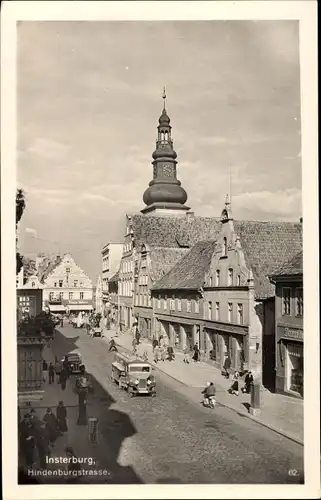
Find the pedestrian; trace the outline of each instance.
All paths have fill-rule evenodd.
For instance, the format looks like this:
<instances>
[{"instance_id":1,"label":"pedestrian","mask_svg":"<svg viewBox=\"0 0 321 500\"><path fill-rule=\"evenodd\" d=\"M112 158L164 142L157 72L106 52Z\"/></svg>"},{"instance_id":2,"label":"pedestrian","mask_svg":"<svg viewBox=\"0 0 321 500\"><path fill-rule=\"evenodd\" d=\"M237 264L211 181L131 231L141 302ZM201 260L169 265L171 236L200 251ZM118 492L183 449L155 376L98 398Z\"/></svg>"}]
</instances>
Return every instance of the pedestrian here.
<instances>
[{"instance_id":1,"label":"pedestrian","mask_svg":"<svg viewBox=\"0 0 321 500\"><path fill-rule=\"evenodd\" d=\"M231 361L230 357L228 353L226 353L226 358L225 358L223 367L224 371L224 376L228 379L230 378L230 374L229 372L231 365Z\"/></svg>"},{"instance_id":2,"label":"pedestrian","mask_svg":"<svg viewBox=\"0 0 321 500\"><path fill-rule=\"evenodd\" d=\"M46 383L48 379L48 364L46 360L43 360L42 367L42 378L44 383Z\"/></svg>"},{"instance_id":3,"label":"pedestrian","mask_svg":"<svg viewBox=\"0 0 321 500\"><path fill-rule=\"evenodd\" d=\"M158 346L158 340L155 338L154 338L152 343L153 351L154 352L156 346Z\"/></svg>"},{"instance_id":4,"label":"pedestrian","mask_svg":"<svg viewBox=\"0 0 321 500\"><path fill-rule=\"evenodd\" d=\"M148 362L148 353L146 349L143 353L143 356L142 357L144 362Z\"/></svg>"},{"instance_id":5,"label":"pedestrian","mask_svg":"<svg viewBox=\"0 0 321 500\"><path fill-rule=\"evenodd\" d=\"M251 388L253 384L254 381L252 372L250 371L249 370L246 374L244 382L244 387L243 385L242 392L245 393L249 393L251 392Z\"/></svg>"},{"instance_id":6,"label":"pedestrian","mask_svg":"<svg viewBox=\"0 0 321 500\"><path fill-rule=\"evenodd\" d=\"M40 469L46 469L47 467L46 457L50 456L49 433L45 422L41 421L38 429L35 435L35 440L38 453Z\"/></svg>"},{"instance_id":7,"label":"pedestrian","mask_svg":"<svg viewBox=\"0 0 321 500\"><path fill-rule=\"evenodd\" d=\"M172 346L168 346L167 351L168 356L168 360L171 361L175 359L175 355L174 350Z\"/></svg>"},{"instance_id":8,"label":"pedestrian","mask_svg":"<svg viewBox=\"0 0 321 500\"><path fill-rule=\"evenodd\" d=\"M56 413L58 430L62 433L67 432L68 430L66 418L67 418L67 410L65 406L64 405L63 401L59 401L59 403L56 409Z\"/></svg>"},{"instance_id":9,"label":"pedestrian","mask_svg":"<svg viewBox=\"0 0 321 500\"><path fill-rule=\"evenodd\" d=\"M23 456L25 464L27 468L31 468L34 463L34 453L35 443L34 439L32 426L29 413L26 413L20 425L20 443Z\"/></svg>"},{"instance_id":10,"label":"pedestrian","mask_svg":"<svg viewBox=\"0 0 321 500\"><path fill-rule=\"evenodd\" d=\"M166 349L165 345L162 345L160 348L161 361L165 361L166 359Z\"/></svg>"},{"instance_id":11,"label":"pedestrian","mask_svg":"<svg viewBox=\"0 0 321 500\"><path fill-rule=\"evenodd\" d=\"M56 416L52 412L51 408L47 408L46 413L43 418L44 423L45 422L49 437L49 444L53 447L55 442L57 438L57 420Z\"/></svg>"},{"instance_id":12,"label":"pedestrian","mask_svg":"<svg viewBox=\"0 0 321 500\"><path fill-rule=\"evenodd\" d=\"M64 390L66 389L66 384L68 377L68 370L67 372L66 368L62 368L61 373L60 371L59 381L61 385L61 389Z\"/></svg>"},{"instance_id":13,"label":"pedestrian","mask_svg":"<svg viewBox=\"0 0 321 500\"><path fill-rule=\"evenodd\" d=\"M54 372L55 370L56 378L56 382L59 383L60 383L60 374L63 368L62 362L57 359L59 358L55 357Z\"/></svg>"},{"instance_id":14,"label":"pedestrian","mask_svg":"<svg viewBox=\"0 0 321 500\"><path fill-rule=\"evenodd\" d=\"M61 317L61 321L60 319L61 323L61 327L65 326L64 325L64 317L62 313Z\"/></svg>"},{"instance_id":15,"label":"pedestrian","mask_svg":"<svg viewBox=\"0 0 321 500\"><path fill-rule=\"evenodd\" d=\"M196 343L193 348L194 353L192 357L192 358L195 362L199 361L199 357L200 353L198 345L198 343Z\"/></svg>"},{"instance_id":16,"label":"pedestrian","mask_svg":"<svg viewBox=\"0 0 321 500\"><path fill-rule=\"evenodd\" d=\"M54 383L55 377L55 368L52 362L50 362L48 371L49 375L49 384Z\"/></svg>"},{"instance_id":17,"label":"pedestrian","mask_svg":"<svg viewBox=\"0 0 321 500\"><path fill-rule=\"evenodd\" d=\"M154 349L154 360L156 364L159 361L160 357L160 348L157 344Z\"/></svg>"},{"instance_id":18,"label":"pedestrian","mask_svg":"<svg viewBox=\"0 0 321 500\"><path fill-rule=\"evenodd\" d=\"M232 385L228 391L230 394L239 396L239 374L236 370L233 378L233 382Z\"/></svg>"},{"instance_id":19,"label":"pedestrian","mask_svg":"<svg viewBox=\"0 0 321 500\"><path fill-rule=\"evenodd\" d=\"M190 361L189 357L190 349L186 346L185 346L183 351L184 353L184 357L183 361L188 364L189 364Z\"/></svg>"}]
</instances>

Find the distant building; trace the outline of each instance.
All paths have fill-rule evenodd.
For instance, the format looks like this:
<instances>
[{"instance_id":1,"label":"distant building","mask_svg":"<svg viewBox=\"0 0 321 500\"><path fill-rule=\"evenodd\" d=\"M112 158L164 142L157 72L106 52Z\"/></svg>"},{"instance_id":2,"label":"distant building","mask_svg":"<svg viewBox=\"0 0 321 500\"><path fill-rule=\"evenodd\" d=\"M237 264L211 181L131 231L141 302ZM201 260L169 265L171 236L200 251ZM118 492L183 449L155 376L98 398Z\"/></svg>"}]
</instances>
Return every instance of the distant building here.
<instances>
[{"instance_id":1,"label":"distant building","mask_svg":"<svg viewBox=\"0 0 321 500\"><path fill-rule=\"evenodd\" d=\"M96 313L98 313L102 314L103 308L103 297L102 282L102 278L100 273L97 278L97 280L95 290L95 307Z\"/></svg>"},{"instance_id":2,"label":"distant building","mask_svg":"<svg viewBox=\"0 0 321 500\"><path fill-rule=\"evenodd\" d=\"M65 254L62 258L58 256L49 261L45 259L44 264L38 266L38 277L40 282L43 287L43 307L48 306L51 312L69 312L90 311L94 308L93 299L93 285L91 280L88 276L76 263L70 254Z\"/></svg>"},{"instance_id":3,"label":"distant building","mask_svg":"<svg viewBox=\"0 0 321 500\"><path fill-rule=\"evenodd\" d=\"M37 274L33 274L35 275L32 275L27 278L25 283L22 288L33 289L39 289L43 288L43 284L41 283Z\"/></svg>"},{"instance_id":4,"label":"distant building","mask_svg":"<svg viewBox=\"0 0 321 500\"><path fill-rule=\"evenodd\" d=\"M275 299L275 328L276 334L275 338L276 346L275 352L276 356L276 391L278 392L291 394L303 397L304 367L304 347L303 324L303 257L302 250L293 257L289 259L271 275L271 281L276 286Z\"/></svg>"},{"instance_id":5,"label":"distant building","mask_svg":"<svg viewBox=\"0 0 321 500\"><path fill-rule=\"evenodd\" d=\"M108 288L109 296L109 300L106 305L106 312L110 314L110 318L118 329L120 323L119 308L119 300L118 289L119 275L119 271L109 279Z\"/></svg>"},{"instance_id":6,"label":"distant building","mask_svg":"<svg viewBox=\"0 0 321 500\"><path fill-rule=\"evenodd\" d=\"M123 244L111 242L104 246L101 252L102 258L102 270L101 274L102 284L102 295L103 309L109 300L108 293L108 287L109 279L113 276L118 272L123 251Z\"/></svg>"}]
</instances>

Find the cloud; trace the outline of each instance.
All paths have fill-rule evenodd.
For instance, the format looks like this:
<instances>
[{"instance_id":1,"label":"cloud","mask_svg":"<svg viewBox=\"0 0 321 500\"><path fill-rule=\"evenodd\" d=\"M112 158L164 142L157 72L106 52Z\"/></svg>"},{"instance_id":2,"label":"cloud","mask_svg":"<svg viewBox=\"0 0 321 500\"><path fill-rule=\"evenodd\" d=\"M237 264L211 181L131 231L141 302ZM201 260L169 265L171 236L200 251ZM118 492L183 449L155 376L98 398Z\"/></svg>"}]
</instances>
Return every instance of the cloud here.
<instances>
[{"instance_id":1,"label":"cloud","mask_svg":"<svg viewBox=\"0 0 321 500\"><path fill-rule=\"evenodd\" d=\"M35 228L41 234L48 230L54 240L68 241L71 253L81 247L84 231L91 228L96 234L87 262L89 274L96 273L100 264L100 258L94 247L95 240L103 242L123 236L124 212L139 211L143 206L142 195L153 175L151 161L156 139L158 120L162 108L160 70L166 76L167 108L171 121L175 149L178 154L178 177L188 194L188 205L198 214L219 216L229 187L229 165L233 171L233 204L235 217L274 219L295 217L300 208L301 160L297 156L300 149L300 90L297 22L195 21L191 22L85 22L27 22L20 25L18 32L18 181L26 189L27 207L23 217L23 227ZM37 242L26 233L24 251L29 252Z\"/></svg>"},{"instance_id":2,"label":"cloud","mask_svg":"<svg viewBox=\"0 0 321 500\"><path fill-rule=\"evenodd\" d=\"M239 207L246 207L246 211L250 211L254 214L257 212L268 214L271 219L271 215L286 219L295 217L302 212L302 197L300 189L289 189L272 192L267 190L254 192L247 192L233 196L233 205L236 209Z\"/></svg>"}]
</instances>

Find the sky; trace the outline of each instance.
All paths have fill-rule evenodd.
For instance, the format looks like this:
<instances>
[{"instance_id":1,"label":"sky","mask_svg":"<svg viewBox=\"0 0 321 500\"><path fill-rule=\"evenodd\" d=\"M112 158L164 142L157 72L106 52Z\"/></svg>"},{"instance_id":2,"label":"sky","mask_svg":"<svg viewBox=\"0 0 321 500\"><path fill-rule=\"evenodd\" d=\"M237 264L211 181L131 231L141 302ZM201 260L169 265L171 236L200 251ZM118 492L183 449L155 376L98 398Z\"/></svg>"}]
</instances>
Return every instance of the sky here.
<instances>
[{"instance_id":1,"label":"sky","mask_svg":"<svg viewBox=\"0 0 321 500\"><path fill-rule=\"evenodd\" d=\"M18 148L17 187L25 189L27 206L19 227L19 246L22 254L31 257L39 252L59 254L70 252L81 267L95 280L101 266L101 247L111 241L123 241L125 214L138 212L144 207L142 195L152 177L152 153L155 148L157 127L163 104L161 96L165 85L167 97L166 107L171 120L174 147L178 155L178 177L188 194L187 204L196 215L219 217L231 185L232 210L235 219L298 221L301 215L301 159L300 78L298 22L294 21L264 21L62 22L19 22L18 30L17 77Z\"/></svg>"}]
</instances>

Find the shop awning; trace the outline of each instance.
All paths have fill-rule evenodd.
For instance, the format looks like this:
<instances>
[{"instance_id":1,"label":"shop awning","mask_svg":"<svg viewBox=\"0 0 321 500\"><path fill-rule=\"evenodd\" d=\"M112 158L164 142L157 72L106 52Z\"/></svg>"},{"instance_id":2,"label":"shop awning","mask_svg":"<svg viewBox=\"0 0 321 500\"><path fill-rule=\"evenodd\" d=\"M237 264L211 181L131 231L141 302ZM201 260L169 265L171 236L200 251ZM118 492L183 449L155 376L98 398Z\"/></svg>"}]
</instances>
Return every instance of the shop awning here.
<instances>
[{"instance_id":1,"label":"shop awning","mask_svg":"<svg viewBox=\"0 0 321 500\"><path fill-rule=\"evenodd\" d=\"M93 306L88 304L74 304L72 305L68 305L68 309L71 311L80 311L87 310L85 311L92 310L93 310Z\"/></svg>"},{"instance_id":2,"label":"shop awning","mask_svg":"<svg viewBox=\"0 0 321 500\"><path fill-rule=\"evenodd\" d=\"M60 304L53 304L48 306L50 310L50 312L59 312L64 311L65 313L65 309L66 310L64 305Z\"/></svg>"}]
</instances>

